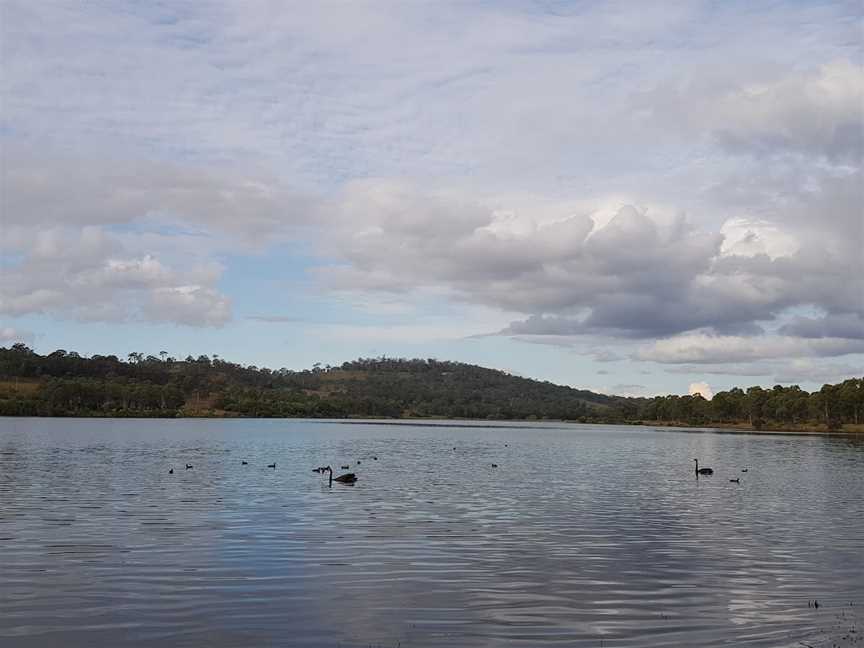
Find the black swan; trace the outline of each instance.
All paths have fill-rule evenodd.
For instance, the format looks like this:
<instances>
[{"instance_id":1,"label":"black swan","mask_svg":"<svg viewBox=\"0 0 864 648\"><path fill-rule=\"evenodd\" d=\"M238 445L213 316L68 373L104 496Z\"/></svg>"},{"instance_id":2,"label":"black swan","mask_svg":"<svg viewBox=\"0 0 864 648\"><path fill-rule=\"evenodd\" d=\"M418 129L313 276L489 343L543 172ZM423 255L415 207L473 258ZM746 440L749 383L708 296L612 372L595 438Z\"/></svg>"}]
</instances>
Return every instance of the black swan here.
<instances>
[{"instance_id":1,"label":"black swan","mask_svg":"<svg viewBox=\"0 0 864 648\"><path fill-rule=\"evenodd\" d=\"M700 470L698 463L698 459L693 459L696 463L695 472L698 475L712 475L714 471L712 468L701 468Z\"/></svg>"},{"instance_id":2,"label":"black swan","mask_svg":"<svg viewBox=\"0 0 864 648\"><path fill-rule=\"evenodd\" d=\"M329 484L331 487L334 480L340 483L352 484L357 481L357 476L353 473L347 473L334 478L332 468L329 466L325 469L329 471Z\"/></svg>"}]
</instances>

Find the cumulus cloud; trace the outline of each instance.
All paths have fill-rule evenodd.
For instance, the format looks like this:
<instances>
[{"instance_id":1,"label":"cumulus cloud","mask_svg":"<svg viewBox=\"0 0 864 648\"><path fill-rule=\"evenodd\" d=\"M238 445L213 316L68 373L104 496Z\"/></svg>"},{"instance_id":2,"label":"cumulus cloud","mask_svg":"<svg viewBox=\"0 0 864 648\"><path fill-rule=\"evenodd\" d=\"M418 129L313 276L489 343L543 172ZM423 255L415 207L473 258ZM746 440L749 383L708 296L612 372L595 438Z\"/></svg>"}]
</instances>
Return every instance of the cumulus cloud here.
<instances>
[{"instance_id":1,"label":"cumulus cloud","mask_svg":"<svg viewBox=\"0 0 864 648\"><path fill-rule=\"evenodd\" d=\"M827 63L805 74L796 73L782 78L761 83L754 83L732 90L710 104L704 116L723 145L737 151L764 153L787 151L809 155L818 154L834 161L860 163L864 150L864 124L862 120L862 102L864 98L864 69L849 60L840 60Z\"/></svg>"},{"instance_id":2,"label":"cumulus cloud","mask_svg":"<svg viewBox=\"0 0 864 648\"><path fill-rule=\"evenodd\" d=\"M600 335L624 338L656 338L709 328L717 335L760 336L766 331L761 323L772 321L791 307L813 305L833 314L863 309L864 279L848 272L858 263L852 244L858 233L847 215L857 208L852 200L837 201L835 194L813 198L813 212L831 203L838 226L828 226L819 237L794 239L795 245L772 247L774 258L764 249L723 248L724 235L699 227L681 216L651 216L632 206L624 206L601 227L588 215L572 215L557 221L534 223L526 216L520 229L512 227L512 213L506 213L506 228L498 211L451 196L425 193L403 184L367 182L354 185L339 206L342 227L330 243L346 262L343 266L320 268L319 277L331 288L349 290L407 291L422 285L448 290L452 298L528 315L501 330L500 334L569 346L577 336Z\"/></svg>"},{"instance_id":3,"label":"cumulus cloud","mask_svg":"<svg viewBox=\"0 0 864 648\"><path fill-rule=\"evenodd\" d=\"M196 326L221 326L231 318L230 299L214 288L222 269L214 264L197 264L181 268L170 267L151 255L130 256L118 239L99 227L88 226L82 229L56 227L22 236L24 254L0 273L0 313L9 316L47 314L87 321L121 321L133 319L155 322L170 322Z\"/></svg>"},{"instance_id":4,"label":"cumulus cloud","mask_svg":"<svg viewBox=\"0 0 864 648\"><path fill-rule=\"evenodd\" d=\"M623 332L667 332L702 326L713 313L689 314L684 322L680 310L673 316L659 305L686 298L695 277L708 270L712 258L719 252L722 236L699 230L680 217L667 224L659 224L631 205L622 207L610 222L598 229L589 215L573 215L556 222L534 224L520 232L499 231L496 212L483 205L446 196L425 194L410 187L368 183L353 187L342 205L344 223L363 222L363 229L347 228L336 242L347 263L343 267L321 269L320 276L332 288L400 291L416 286L437 286L449 289L455 298L517 312L564 312L548 317L537 315L505 332L515 334L568 334L615 327ZM563 314L585 310L585 318L577 321Z\"/></svg>"},{"instance_id":5,"label":"cumulus cloud","mask_svg":"<svg viewBox=\"0 0 864 648\"><path fill-rule=\"evenodd\" d=\"M689 385L688 392L691 396L694 395L699 394L707 400L712 400L714 392L707 382L701 381L703 382L694 382Z\"/></svg>"}]
</instances>

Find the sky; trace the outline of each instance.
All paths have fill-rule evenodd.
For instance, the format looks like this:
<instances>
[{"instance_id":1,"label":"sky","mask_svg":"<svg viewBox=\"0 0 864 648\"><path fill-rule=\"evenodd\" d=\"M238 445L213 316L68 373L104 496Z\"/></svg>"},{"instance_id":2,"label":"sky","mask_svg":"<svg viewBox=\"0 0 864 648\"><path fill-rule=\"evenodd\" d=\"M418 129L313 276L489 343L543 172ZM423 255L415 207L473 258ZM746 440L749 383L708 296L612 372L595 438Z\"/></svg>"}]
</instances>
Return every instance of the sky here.
<instances>
[{"instance_id":1,"label":"sky","mask_svg":"<svg viewBox=\"0 0 864 648\"><path fill-rule=\"evenodd\" d=\"M622 395L714 393L734 386L796 384L811 390L864 372L864 10L859 2L750 1L564 2L554 0L429 2L145 1L79 2L2 0L0 18L0 346L22 341L41 352L211 354L245 364L298 369L373 356L429 357L470 362L556 383Z\"/></svg>"}]
</instances>

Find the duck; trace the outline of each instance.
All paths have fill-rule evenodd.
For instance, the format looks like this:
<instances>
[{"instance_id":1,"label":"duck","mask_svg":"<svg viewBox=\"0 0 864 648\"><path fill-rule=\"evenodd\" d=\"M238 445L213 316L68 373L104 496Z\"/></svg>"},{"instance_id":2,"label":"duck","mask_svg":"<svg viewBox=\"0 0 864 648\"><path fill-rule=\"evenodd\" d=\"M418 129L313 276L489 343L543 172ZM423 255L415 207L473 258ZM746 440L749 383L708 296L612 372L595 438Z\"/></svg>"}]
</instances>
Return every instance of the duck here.
<instances>
[{"instance_id":1,"label":"duck","mask_svg":"<svg viewBox=\"0 0 864 648\"><path fill-rule=\"evenodd\" d=\"M174 474L174 469L172 468L174 467L170 468L169 473L170 474Z\"/></svg>"},{"instance_id":2,"label":"duck","mask_svg":"<svg viewBox=\"0 0 864 648\"><path fill-rule=\"evenodd\" d=\"M266 465L268 466L266 467L271 468L275 469L276 468L276 464L275 462L271 464Z\"/></svg>"},{"instance_id":3,"label":"duck","mask_svg":"<svg viewBox=\"0 0 864 648\"><path fill-rule=\"evenodd\" d=\"M373 456L372 458L375 462L376 460L377 462L378 458L377 456Z\"/></svg>"},{"instance_id":4,"label":"duck","mask_svg":"<svg viewBox=\"0 0 864 648\"><path fill-rule=\"evenodd\" d=\"M332 468L329 466L325 469L329 471L329 484L332 488L333 481L336 481L340 483L351 484L355 483L358 478L354 473L347 473L334 478Z\"/></svg>"},{"instance_id":5,"label":"duck","mask_svg":"<svg viewBox=\"0 0 864 648\"><path fill-rule=\"evenodd\" d=\"M343 465L342 464L341 469L349 469L350 467L350 465Z\"/></svg>"},{"instance_id":6,"label":"duck","mask_svg":"<svg viewBox=\"0 0 864 648\"><path fill-rule=\"evenodd\" d=\"M241 460L241 465L248 465L248 462L244 460L242 462Z\"/></svg>"},{"instance_id":7,"label":"duck","mask_svg":"<svg viewBox=\"0 0 864 648\"><path fill-rule=\"evenodd\" d=\"M185 469L188 470L193 468L193 465L188 463L185 464Z\"/></svg>"},{"instance_id":8,"label":"duck","mask_svg":"<svg viewBox=\"0 0 864 648\"><path fill-rule=\"evenodd\" d=\"M704 468L700 469L698 463L698 459L693 459L696 463L695 472L698 475L713 475L713 468Z\"/></svg>"},{"instance_id":9,"label":"duck","mask_svg":"<svg viewBox=\"0 0 864 648\"><path fill-rule=\"evenodd\" d=\"M749 469L745 468L740 471L743 473L747 473Z\"/></svg>"},{"instance_id":10,"label":"duck","mask_svg":"<svg viewBox=\"0 0 864 648\"><path fill-rule=\"evenodd\" d=\"M497 468L498 466L498 464L492 463L491 466L493 468Z\"/></svg>"},{"instance_id":11,"label":"duck","mask_svg":"<svg viewBox=\"0 0 864 648\"><path fill-rule=\"evenodd\" d=\"M740 478L736 478L732 479L729 479L729 482L739 484L740 482Z\"/></svg>"}]
</instances>

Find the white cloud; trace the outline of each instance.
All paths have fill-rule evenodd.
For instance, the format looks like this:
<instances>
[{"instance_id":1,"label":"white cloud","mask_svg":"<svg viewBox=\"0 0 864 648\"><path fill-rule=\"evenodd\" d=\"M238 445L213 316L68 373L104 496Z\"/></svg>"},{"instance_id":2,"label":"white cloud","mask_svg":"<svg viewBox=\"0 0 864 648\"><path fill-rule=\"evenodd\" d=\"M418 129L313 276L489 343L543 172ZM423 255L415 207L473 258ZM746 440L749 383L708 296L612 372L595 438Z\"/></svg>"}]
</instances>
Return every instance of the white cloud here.
<instances>
[{"instance_id":1,"label":"white cloud","mask_svg":"<svg viewBox=\"0 0 864 648\"><path fill-rule=\"evenodd\" d=\"M701 381L703 382L694 382L689 385L688 392L691 395L699 394L707 400L712 400L714 393L708 382Z\"/></svg>"},{"instance_id":2,"label":"white cloud","mask_svg":"<svg viewBox=\"0 0 864 648\"><path fill-rule=\"evenodd\" d=\"M862 126L862 103L864 99L864 69L849 60L838 60L822 65L817 69L803 74L797 71L785 77L738 88L706 106L708 110L702 114L708 123L715 125L715 133L723 143L733 149L758 152L789 151L808 155L819 154L833 160L850 161L859 165L864 154L864 130Z\"/></svg>"},{"instance_id":3,"label":"white cloud","mask_svg":"<svg viewBox=\"0 0 864 648\"><path fill-rule=\"evenodd\" d=\"M732 256L750 256L765 255L773 260L779 257L794 255L800 248L800 244L790 232L777 223L749 219L742 217L728 219L722 226L720 232L724 237L721 254Z\"/></svg>"},{"instance_id":4,"label":"white cloud","mask_svg":"<svg viewBox=\"0 0 864 648\"><path fill-rule=\"evenodd\" d=\"M72 228L54 228L22 235L29 243L21 248L28 251L18 261L6 267L0 277L0 314L13 317L31 314L49 314L86 321L122 321L133 319L155 322L170 322L195 326L219 326L231 319L230 298L219 293L215 286L223 270L213 263L195 263L181 267L169 267L153 256L131 257L117 238L101 228L89 226L79 230Z\"/></svg>"}]
</instances>

